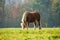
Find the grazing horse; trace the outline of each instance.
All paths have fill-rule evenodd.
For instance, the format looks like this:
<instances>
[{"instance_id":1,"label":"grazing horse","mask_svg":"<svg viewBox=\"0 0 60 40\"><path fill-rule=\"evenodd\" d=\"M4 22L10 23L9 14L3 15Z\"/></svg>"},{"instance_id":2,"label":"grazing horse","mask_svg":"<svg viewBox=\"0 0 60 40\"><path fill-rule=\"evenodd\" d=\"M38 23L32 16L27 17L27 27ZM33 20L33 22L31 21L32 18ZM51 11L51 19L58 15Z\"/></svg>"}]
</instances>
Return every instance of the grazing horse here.
<instances>
[{"instance_id":1,"label":"grazing horse","mask_svg":"<svg viewBox=\"0 0 60 40\"><path fill-rule=\"evenodd\" d=\"M21 25L23 30L25 27L28 29L29 23L33 23L34 25L34 29L36 29L36 22L37 20L39 29L41 29L40 24L40 14L37 12L30 12L26 11L26 13L25 11L22 17L22 22Z\"/></svg>"}]
</instances>

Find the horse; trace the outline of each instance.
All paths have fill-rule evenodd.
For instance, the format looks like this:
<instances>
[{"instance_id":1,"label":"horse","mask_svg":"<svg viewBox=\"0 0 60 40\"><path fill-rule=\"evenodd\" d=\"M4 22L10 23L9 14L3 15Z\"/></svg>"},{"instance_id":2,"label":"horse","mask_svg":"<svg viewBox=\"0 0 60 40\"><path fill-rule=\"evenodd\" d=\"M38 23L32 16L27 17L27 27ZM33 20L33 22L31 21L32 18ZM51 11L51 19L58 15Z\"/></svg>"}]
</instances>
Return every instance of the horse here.
<instances>
[{"instance_id":1,"label":"horse","mask_svg":"<svg viewBox=\"0 0 60 40\"><path fill-rule=\"evenodd\" d=\"M40 22L40 14L37 12L31 12L25 11L23 14L22 18L21 22L22 20L21 27L22 25L22 29L27 28L28 30L29 23L33 23L34 25L34 29L36 29L36 20L38 23L38 28L41 29Z\"/></svg>"}]
</instances>

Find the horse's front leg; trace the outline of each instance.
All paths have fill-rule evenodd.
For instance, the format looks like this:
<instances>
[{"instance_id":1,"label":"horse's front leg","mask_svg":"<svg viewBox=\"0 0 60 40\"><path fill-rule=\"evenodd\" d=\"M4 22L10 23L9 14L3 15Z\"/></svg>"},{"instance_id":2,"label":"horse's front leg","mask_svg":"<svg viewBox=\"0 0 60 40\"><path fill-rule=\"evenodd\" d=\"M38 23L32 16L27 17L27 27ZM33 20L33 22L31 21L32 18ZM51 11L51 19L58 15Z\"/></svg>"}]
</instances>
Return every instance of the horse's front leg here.
<instances>
[{"instance_id":1,"label":"horse's front leg","mask_svg":"<svg viewBox=\"0 0 60 40\"><path fill-rule=\"evenodd\" d=\"M26 27L28 31L28 27L29 23L27 21L26 26Z\"/></svg>"},{"instance_id":2,"label":"horse's front leg","mask_svg":"<svg viewBox=\"0 0 60 40\"><path fill-rule=\"evenodd\" d=\"M36 22L33 22L34 26L34 31L36 28Z\"/></svg>"}]
</instances>

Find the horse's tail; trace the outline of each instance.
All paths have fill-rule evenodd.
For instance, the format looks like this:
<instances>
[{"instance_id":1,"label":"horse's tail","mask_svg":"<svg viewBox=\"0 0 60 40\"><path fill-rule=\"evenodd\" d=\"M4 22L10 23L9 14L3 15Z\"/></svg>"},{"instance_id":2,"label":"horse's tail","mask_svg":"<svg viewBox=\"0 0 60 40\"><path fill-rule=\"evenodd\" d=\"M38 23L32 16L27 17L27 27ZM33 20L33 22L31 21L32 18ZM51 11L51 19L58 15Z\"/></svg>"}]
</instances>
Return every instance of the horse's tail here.
<instances>
[{"instance_id":1,"label":"horse's tail","mask_svg":"<svg viewBox=\"0 0 60 40\"><path fill-rule=\"evenodd\" d=\"M27 20L27 14L30 12L27 11L25 12L24 13L22 18L22 22L26 22Z\"/></svg>"}]
</instances>

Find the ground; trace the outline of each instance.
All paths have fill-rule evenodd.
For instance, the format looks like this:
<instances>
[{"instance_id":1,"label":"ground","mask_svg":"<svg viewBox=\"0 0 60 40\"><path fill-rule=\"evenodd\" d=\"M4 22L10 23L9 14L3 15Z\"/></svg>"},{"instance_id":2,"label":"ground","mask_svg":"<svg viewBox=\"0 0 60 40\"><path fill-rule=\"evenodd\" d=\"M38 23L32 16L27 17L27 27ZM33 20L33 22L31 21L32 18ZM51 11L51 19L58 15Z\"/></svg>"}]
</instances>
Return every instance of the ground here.
<instances>
[{"instance_id":1,"label":"ground","mask_svg":"<svg viewBox=\"0 0 60 40\"><path fill-rule=\"evenodd\" d=\"M0 28L0 40L60 40L60 28L42 28L40 31L37 27L35 31L33 28L29 28L27 31L26 29L22 30L21 28Z\"/></svg>"}]
</instances>

